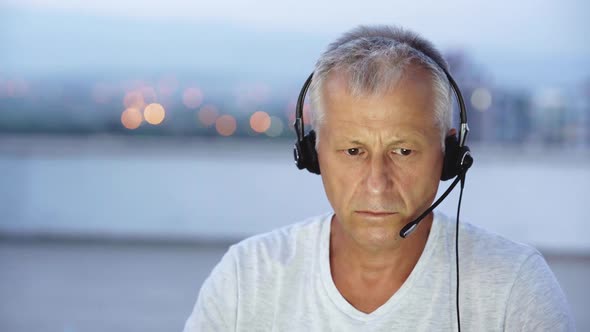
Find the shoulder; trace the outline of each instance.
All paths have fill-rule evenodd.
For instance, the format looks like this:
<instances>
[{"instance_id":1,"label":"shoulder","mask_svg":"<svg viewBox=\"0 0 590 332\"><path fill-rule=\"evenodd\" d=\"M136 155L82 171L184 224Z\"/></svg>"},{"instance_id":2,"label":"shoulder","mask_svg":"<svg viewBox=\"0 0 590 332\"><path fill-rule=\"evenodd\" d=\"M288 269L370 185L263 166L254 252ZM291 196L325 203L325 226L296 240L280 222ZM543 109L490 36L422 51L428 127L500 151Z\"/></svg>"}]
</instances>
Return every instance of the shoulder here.
<instances>
[{"instance_id":1,"label":"shoulder","mask_svg":"<svg viewBox=\"0 0 590 332\"><path fill-rule=\"evenodd\" d=\"M462 223L460 230L460 241L467 251L471 251L479 255L491 259L502 259L511 258L511 260L522 263L531 257L540 255L539 251L532 246L512 240L504 236L490 231L469 223ZM461 241L461 237L465 238L465 241Z\"/></svg>"},{"instance_id":2,"label":"shoulder","mask_svg":"<svg viewBox=\"0 0 590 332\"><path fill-rule=\"evenodd\" d=\"M324 224L329 221L332 213L326 213L321 215L315 216L266 233L256 235L245 239L230 247L229 252L240 265L248 265L262 263L271 263L284 265L289 263L296 258L304 257L305 251L316 250L320 242L321 231Z\"/></svg>"},{"instance_id":3,"label":"shoulder","mask_svg":"<svg viewBox=\"0 0 590 332\"><path fill-rule=\"evenodd\" d=\"M520 328L527 330L544 331L571 331L575 330L573 318L566 297L553 273L542 256L539 254L530 256L522 265L512 286L506 310L506 325L509 330Z\"/></svg>"},{"instance_id":4,"label":"shoulder","mask_svg":"<svg viewBox=\"0 0 590 332\"><path fill-rule=\"evenodd\" d=\"M459 225L459 246L460 256L462 260L461 264L472 264L481 268L495 269L496 271L505 269L517 273L518 271L526 261L535 257L542 257L538 250L529 245L515 241L471 223L461 221ZM444 240L447 247L454 248L455 232L455 220L439 214L436 222L442 223L439 226L442 230Z\"/></svg>"},{"instance_id":5,"label":"shoulder","mask_svg":"<svg viewBox=\"0 0 590 332\"><path fill-rule=\"evenodd\" d=\"M513 285L519 276L533 268L530 263L544 263L544 259L537 249L529 245L517 242L473 224L461 221L459 225L459 262L461 275L466 287L471 286L479 288L478 292L483 293L490 292L495 297L500 297L504 298L508 296ZM441 232L438 245L444 249L444 261L455 261L455 220L441 215L437 220L441 224L437 226ZM545 270L537 270L538 278L544 277Z\"/></svg>"},{"instance_id":6,"label":"shoulder","mask_svg":"<svg viewBox=\"0 0 590 332\"><path fill-rule=\"evenodd\" d=\"M265 233L247 238L231 246L203 284L193 311L186 323L185 331L234 330L240 317L258 317L266 315L276 306L268 304L286 287L293 289L303 274L310 270L311 261L317 257L316 246L319 246L322 227L330 218L331 214L324 214ZM263 297L266 301L256 302Z\"/></svg>"},{"instance_id":7,"label":"shoulder","mask_svg":"<svg viewBox=\"0 0 590 332\"><path fill-rule=\"evenodd\" d=\"M462 290L470 298L477 299L477 306L481 307L483 302L490 301L490 311L504 317L504 326L506 330L542 330L569 331L573 325L567 302L557 280L540 252L531 246L514 241L470 223L460 222L459 233L459 260ZM439 215L438 221L442 223L437 226L441 231L447 255L454 255L455 220ZM473 309L464 309L468 314ZM499 307L500 302L505 305Z\"/></svg>"}]
</instances>

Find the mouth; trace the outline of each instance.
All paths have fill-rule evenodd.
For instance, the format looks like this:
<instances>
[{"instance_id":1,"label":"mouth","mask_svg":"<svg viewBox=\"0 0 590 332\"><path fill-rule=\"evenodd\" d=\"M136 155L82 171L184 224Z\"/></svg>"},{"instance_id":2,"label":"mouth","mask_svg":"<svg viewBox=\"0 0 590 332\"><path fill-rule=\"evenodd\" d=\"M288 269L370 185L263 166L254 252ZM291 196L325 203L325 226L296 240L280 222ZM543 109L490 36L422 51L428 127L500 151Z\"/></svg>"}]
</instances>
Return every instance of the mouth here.
<instances>
[{"instance_id":1,"label":"mouth","mask_svg":"<svg viewBox=\"0 0 590 332\"><path fill-rule=\"evenodd\" d=\"M355 211L356 214L366 217L378 218L382 218L391 216L396 214L396 212L384 211L376 211L362 210L358 210L360 211Z\"/></svg>"}]
</instances>

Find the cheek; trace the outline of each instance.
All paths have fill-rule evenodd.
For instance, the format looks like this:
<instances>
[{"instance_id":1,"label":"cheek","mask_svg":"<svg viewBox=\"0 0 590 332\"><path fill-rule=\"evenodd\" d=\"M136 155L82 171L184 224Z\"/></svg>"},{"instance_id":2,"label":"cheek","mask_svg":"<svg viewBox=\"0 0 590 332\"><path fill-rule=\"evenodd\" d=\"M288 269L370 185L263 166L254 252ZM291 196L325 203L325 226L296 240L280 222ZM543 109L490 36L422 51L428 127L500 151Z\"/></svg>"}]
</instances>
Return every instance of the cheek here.
<instances>
[{"instance_id":1,"label":"cheek","mask_svg":"<svg viewBox=\"0 0 590 332\"><path fill-rule=\"evenodd\" d=\"M321 171L321 177L327 197L334 209L345 208L350 202L359 183L358 179L360 178L356 173L358 170L345 166L337 160L336 156L319 156Z\"/></svg>"},{"instance_id":2,"label":"cheek","mask_svg":"<svg viewBox=\"0 0 590 332\"><path fill-rule=\"evenodd\" d=\"M440 181L440 176L442 164L442 159L438 160L438 158L433 158L427 162L416 166L412 170L413 183L411 185L414 187L411 193L415 198L416 200L421 201L428 200L430 205L430 200L434 199L437 192Z\"/></svg>"},{"instance_id":3,"label":"cheek","mask_svg":"<svg viewBox=\"0 0 590 332\"><path fill-rule=\"evenodd\" d=\"M442 166L442 159L435 155L409 165L400 166L394 176L394 182L398 192L406 202L421 205L421 202L432 197L436 194L440 180L440 174Z\"/></svg>"}]
</instances>

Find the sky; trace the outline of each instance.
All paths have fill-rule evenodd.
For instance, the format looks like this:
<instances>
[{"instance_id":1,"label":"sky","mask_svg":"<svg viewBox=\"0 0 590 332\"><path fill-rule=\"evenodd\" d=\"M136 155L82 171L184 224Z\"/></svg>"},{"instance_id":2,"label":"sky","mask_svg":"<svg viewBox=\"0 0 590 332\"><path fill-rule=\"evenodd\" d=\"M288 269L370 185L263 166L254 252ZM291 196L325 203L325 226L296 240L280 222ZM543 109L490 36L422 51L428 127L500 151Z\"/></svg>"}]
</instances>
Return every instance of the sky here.
<instances>
[{"instance_id":1,"label":"sky","mask_svg":"<svg viewBox=\"0 0 590 332\"><path fill-rule=\"evenodd\" d=\"M498 81L510 85L567 85L590 78L590 44L587 37L590 32L590 2L581 0L471 1L467 0L433 1L366 0L357 2L294 0L275 1L271 0L245 1L229 0L207 1L170 0L166 1L138 0L117 1L113 0L91 1L59 0L0 0L0 43L8 46L0 59L0 72L17 68L61 68L72 71L83 65L89 53L95 54L95 61L115 67L136 65L143 68L156 62L192 65L194 58L187 55L164 55L163 48L175 48L185 44L187 53L202 55L202 50L192 42L192 33L201 34L197 39L226 40L232 47L204 42L206 46L217 51L201 58L199 62L233 70L233 66L246 68L269 67L272 71L282 70L286 72L311 66L326 44L343 32L359 24L399 24L422 34L442 49L463 49ZM165 46L158 49L150 48L147 44L154 41ZM94 41L91 45L80 45L85 36ZM141 58L129 56L134 50L144 54ZM54 56L41 59L39 50ZM284 60L291 64L285 69ZM136 43L132 49L128 43Z\"/></svg>"}]
</instances>

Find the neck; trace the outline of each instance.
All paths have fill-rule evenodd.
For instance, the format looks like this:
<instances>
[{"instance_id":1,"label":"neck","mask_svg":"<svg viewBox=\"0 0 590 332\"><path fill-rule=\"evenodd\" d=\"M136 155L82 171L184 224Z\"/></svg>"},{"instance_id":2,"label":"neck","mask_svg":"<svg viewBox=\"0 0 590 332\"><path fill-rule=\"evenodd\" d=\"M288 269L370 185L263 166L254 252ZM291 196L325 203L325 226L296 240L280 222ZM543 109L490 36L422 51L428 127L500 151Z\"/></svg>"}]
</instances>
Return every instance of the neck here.
<instances>
[{"instance_id":1,"label":"neck","mask_svg":"<svg viewBox=\"0 0 590 332\"><path fill-rule=\"evenodd\" d=\"M376 280L380 279L397 280L403 283L412 271L425 247L433 220L432 212L421 222L417 230L405 239L398 236L386 246L379 246L367 247L358 243L348 234L344 231L334 216L332 220L330 242L330 263L333 271L340 271L351 277L355 276L361 280Z\"/></svg>"},{"instance_id":2,"label":"neck","mask_svg":"<svg viewBox=\"0 0 590 332\"><path fill-rule=\"evenodd\" d=\"M339 222L333 218L331 225L330 248L330 263L332 279L340 294L353 306L358 310L367 313L372 312L388 301L398 290L406 280L418 261L426 244L433 218L432 213L420 223L417 230L405 239L400 238L398 229L390 243L383 246L372 245L368 248L357 242L343 230Z\"/></svg>"}]
</instances>

